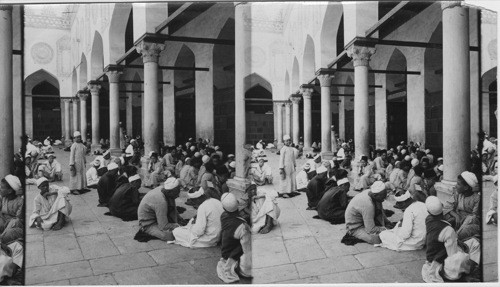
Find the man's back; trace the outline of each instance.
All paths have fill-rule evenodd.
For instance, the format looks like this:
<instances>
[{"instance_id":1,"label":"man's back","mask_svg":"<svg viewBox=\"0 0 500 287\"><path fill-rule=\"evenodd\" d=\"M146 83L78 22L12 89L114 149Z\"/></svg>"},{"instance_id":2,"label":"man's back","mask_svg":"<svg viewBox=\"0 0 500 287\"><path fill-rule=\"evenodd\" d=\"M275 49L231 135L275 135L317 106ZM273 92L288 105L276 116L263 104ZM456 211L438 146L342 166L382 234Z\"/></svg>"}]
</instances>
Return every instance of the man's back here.
<instances>
[{"instance_id":1,"label":"man's back","mask_svg":"<svg viewBox=\"0 0 500 287\"><path fill-rule=\"evenodd\" d=\"M345 219L346 225L350 229L354 229L364 225L363 214L366 213L375 213L375 208L371 198L368 194L369 190L364 190L353 198L348 205L346 209L345 215Z\"/></svg>"},{"instance_id":2,"label":"man's back","mask_svg":"<svg viewBox=\"0 0 500 287\"><path fill-rule=\"evenodd\" d=\"M157 210L163 209L166 217L167 213L167 209L168 209L164 195L161 190L164 187L160 186L152 190L147 193L141 201L139 205L138 212L138 216L139 222L142 226L146 226L153 223L157 222L156 213L157 215Z\"/></svg>"}]
</instances>

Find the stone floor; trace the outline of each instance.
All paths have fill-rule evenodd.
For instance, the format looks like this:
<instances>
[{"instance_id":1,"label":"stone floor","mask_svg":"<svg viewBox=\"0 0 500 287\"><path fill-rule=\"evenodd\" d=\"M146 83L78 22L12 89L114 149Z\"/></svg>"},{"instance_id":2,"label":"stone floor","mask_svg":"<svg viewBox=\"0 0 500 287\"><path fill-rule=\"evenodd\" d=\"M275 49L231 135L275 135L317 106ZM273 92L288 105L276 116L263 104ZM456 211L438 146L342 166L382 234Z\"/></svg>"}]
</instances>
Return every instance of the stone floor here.
<instances>
[{"instance_id":1,"label":"stone floor","mask_svg":"<svg viewBox=\"0 0 500 287\"><path fill-rule=\"evenodd\" d=\"M44 231L32 228L27 229L26 264L26 285L98 285L181 284L219 284L224 283L217 277L216 266L220 256L220 248L191 249L157 240L141 243L132 239L138 229L138 221L125 222L115 217L102 215L109 210L103 207L97 207L98 199L97 190L79 196L69 195L73 210L70 223L59 231ZM31 215L33 208L33 199L38 192L36 186L27 186L27 216ZM190 219L196 212L192 207L183 205L187 195L183 191L177 202L180 206L186 206L187 210L182 216ZM67 169L69 160L69 153L56 149L57 160ZM69 171L65 171L62 182L57 185L69 185ZM87 156L87 163L91 162L93 157Z\"/></svg>"},{"instance_id":2,"label":"stone floor","mask_svg":"<svg viewBox=\"0 0 500 287\"><path fill-rule=\"evenodd\" d=\"M306 210L307 204L307 196L303 193L291 199L278 198L278 202L281 212L279 223L272 232L264 235L257 234L252 237L253 247L253 265L254 283L391 283L424 282L421 278L421 268L425 260L425 250L397 252L363 243L359 243L353 246L347 246L339 242L346 232L344 224L333 225L325 221L311 218L318 212ZM484 262L485 281L498 281L497 272L498 253L497 242L497 227L489 225L484 227L485 243L483 250L489 250L485 253ZM269 163L273 169L275 181L274 186L265 186L262 188L277 188L279 184L277 170L278 155L267 153ZM489 205L489 197L494 188L490 181L484 193L485 210L484 215ZM384 202L384 208L394 210L394 199L391 195L388 201ZM395 214L389 219L394 222L402 218L402 212L397 209ZM305 160L301 159L297 163L297 167L301 168ZM351 190L349 195L353 196L357 193Z\"/></svg>"}]
</instances>

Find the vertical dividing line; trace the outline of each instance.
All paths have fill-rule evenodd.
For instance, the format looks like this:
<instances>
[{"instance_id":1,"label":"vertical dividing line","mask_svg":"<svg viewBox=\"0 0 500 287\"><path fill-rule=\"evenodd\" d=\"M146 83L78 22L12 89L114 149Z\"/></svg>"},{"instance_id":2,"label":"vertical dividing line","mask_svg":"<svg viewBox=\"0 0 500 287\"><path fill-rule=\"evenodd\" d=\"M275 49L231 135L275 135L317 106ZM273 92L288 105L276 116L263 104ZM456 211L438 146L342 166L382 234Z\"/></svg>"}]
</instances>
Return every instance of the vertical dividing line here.
<instances>
[{"instance_id":1,"label":"vertical dividing line","mask_svg":"<svg viewBox=\"0 0 500 287\"><path fill-rule=\"evenodd\" d=\"M482 89L482 72L481 59L482 55L481 50L481 9L477 9L477 42L478 50L477 54L478 62L478 91L479 99L478 103L479 107L479 124L480 130L478 136L479 140L478 144L478 148L479 156L482 162L482 153L484 136L482 114L483 114L482 107L483 98ZM479 265L480 271L480 282L484 282L483 262L484 252L484 247L483 240L484 242L483 225L483 203L484 199L482 187L483 187L482 173L481 171L478 181L480 184L480 189L481 199L479 202L479 208L480 212L479 216L480 222L480 232L481 236L480 253L481 254L480 259Z\"/></svg>"},{"instance_id":2,"label":"vertical dividing line","mask_svg":"<svg viewBox=\"0 0 500 287\"><path fill-rule=\"evenodd\" d=\"M24 5L19 5L20 29L20 50L21 52L20 59L21 94L21 132L22 130L21 139L21 155L23 159L23 165L24 165L27 141L25 129L25 92L24 73L25 69L24 54L25 47L24 46L25 41L24 36L24 25L25 27L24 18ZM24 171L20 180L22 184L22 188L24 191L24 201L23 213L25 217L26 215L27 198L26 193L26 177ZM23 284L26 284L26 258L27 260L26 252L28 248L26 243L24 244L23 261ZM25 242L26 242L26 230L27 226L25 226L24 234Z\"/></svg>"}]
</instances>

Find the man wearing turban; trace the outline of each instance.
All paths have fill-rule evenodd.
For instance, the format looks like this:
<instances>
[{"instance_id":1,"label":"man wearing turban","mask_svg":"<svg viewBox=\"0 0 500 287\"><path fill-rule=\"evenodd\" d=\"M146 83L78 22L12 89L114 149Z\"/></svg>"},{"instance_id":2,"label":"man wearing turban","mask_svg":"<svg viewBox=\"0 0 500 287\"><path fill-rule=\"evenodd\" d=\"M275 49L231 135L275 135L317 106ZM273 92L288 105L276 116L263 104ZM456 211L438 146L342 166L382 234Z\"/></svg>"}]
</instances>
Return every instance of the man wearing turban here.
<instances>
[{"instance_id":1,"label":"man wearing turban","mask_svg":"<svg viewBox=\"0 0 500 287\"><path fill-rule=\"evenodd\" d=\"M4 244L8 244L18 239L23 238L24 232L24 215L23 211L24 201L23 197L18 195L22 193L22 186L18 177L9 174L1 180L0 185L1 204L0 207L1 212L0 217L0 242Z\"/></svg>"}]
</instances>

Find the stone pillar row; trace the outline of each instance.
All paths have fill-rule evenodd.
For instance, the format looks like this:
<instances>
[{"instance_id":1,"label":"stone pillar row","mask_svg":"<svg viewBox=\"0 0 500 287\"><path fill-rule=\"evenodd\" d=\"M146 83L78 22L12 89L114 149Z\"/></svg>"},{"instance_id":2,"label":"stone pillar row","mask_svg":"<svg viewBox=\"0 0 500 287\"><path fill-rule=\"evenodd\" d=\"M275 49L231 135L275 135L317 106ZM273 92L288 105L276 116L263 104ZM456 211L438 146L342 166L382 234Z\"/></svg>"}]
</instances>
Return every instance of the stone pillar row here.
<instances>
[{"instance_id":1,"label":"stone pillar row","mask_svg":"<svg viewBox=\"0 0 500 287\"><path fill-rule=\"evenodd\" d=\"M12 13L12 6L6 5L0 5L0 61L2 70L0 74L0 146L3 150L0 154L0 178L2 178L8 174L9 174L13 165L12 156L14 154L13 109L13 71L12 66L13 62L12 58L13 42Z\"/></svg>"}]
</instances>

